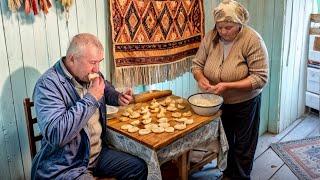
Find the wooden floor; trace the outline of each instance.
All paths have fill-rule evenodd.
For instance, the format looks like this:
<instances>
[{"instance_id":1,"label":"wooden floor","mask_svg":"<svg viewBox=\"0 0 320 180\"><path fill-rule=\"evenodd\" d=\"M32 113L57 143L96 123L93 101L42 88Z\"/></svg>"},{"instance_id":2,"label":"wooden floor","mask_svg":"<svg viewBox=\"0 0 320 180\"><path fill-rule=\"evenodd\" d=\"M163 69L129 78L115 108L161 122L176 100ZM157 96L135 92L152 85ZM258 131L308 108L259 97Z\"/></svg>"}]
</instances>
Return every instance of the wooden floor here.
<instances>
[{"instance_id":1,"label":"wooden floor","mask_svg":"<svg viewBox=\"0 0 320 180\"><path fill-rule=\"evenodd\" d=\"M253 170L251 175L253 180L268 180L266 179L277 180L288 179L293 180L298 179L275 152L271 149L270 145L271 143L302 139L308 137L320 136L320 121L319 114L311 113L305 117L296 121L289 127L281 133L276 135L270 134L265 134L260 137L259 136L259 140L255 156L255 162L254 160Z\"/></svg>"},{"instance_id":2,"label":"wooden floor","mask_svg":"<svg viewBox=\"0 0 320 180\"><path fill-rule=\"evenodd\" d=\"M297 120L289 127L281 133L276 135L267 133L259 137L257 148L255 155L255 159L251 176L253 180L281 180L283 179L294 180L298 179L292 172L284 163L278 155L271 149L270 144L273 143L294 140L302 139L308 137L320 136L320 117L318 113L309 113L307 116ZM189 179L210 179L212 180L217 179L221 176L221 172L218 171L211 166L212 168L211 170L205 169L195 174L191 175ZM212 163L215 164L215 162Z\"/></svg>"}]
</instances>

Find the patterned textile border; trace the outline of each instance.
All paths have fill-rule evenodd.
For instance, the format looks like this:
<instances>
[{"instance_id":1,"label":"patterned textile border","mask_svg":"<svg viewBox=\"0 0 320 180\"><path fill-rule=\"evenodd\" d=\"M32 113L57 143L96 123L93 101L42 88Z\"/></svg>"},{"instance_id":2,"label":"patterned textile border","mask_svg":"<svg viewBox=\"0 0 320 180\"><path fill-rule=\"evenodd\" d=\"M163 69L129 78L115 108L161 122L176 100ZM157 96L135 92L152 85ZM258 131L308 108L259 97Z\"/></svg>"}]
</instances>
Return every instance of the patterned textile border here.
<instances>
[{"instance_id":1,"label":"patterned textile border","mask_svg":"<svg viewBox=\"0 0 320 180\"><path fill-rule=\"evenodd\" d=\"M132 86L143 84L151 84L173 79L190 70L192 57L196 54L204 33L204 19L203 0L110 0L110 4L113 50L115 69L115 78L117 87Z\"/></svg>"},{"instance_id":2,"label":"patterned textile border","mask_svg":"<svg viewBox=\"0 0 320 180\"><path fill-rule=\"evenodd\" d=\"M308 138L307 139L291 141L271 144L272 149L274 150L285 163L293 172L299 179L307 180L316 179L320 179L320 137Z\"/></svg>"},{"instance_id":3,"label":"patterned textile border","mask_svg":"<svg viewBox=\"0 0 320 180\"><path fill-rule=\"evenodd\" d=\"M157 151L154 150L129 138L128 137L110 129L108 129L107 134L107 140L109 144L117 149L131 154L137 156L141 158L147 163L148 169L148 180L160 180L163 178L161 176L160 165L164 163L169 160L177 157L183 153L193 148L197 148L201 145L201 148L210 146L218 140L219 141L218 158L218 168L221 170L225 170L227 163L227 153L229 148L228 144L222 124L221 119L217 118L208 124L196 130L177 140L165 147Z\"/></svg>"}]
</instances>

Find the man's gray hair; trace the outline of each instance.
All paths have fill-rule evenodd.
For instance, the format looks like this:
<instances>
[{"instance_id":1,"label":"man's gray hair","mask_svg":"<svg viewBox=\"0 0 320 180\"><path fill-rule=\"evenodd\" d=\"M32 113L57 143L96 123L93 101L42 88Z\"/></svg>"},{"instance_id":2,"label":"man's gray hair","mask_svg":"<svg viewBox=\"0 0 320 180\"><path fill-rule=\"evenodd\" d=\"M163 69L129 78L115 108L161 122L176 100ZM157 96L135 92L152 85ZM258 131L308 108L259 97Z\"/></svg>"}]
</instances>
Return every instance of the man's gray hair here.
<instances>
[{"instance_id":1,"label":"man's gray hair","mask_svg":"<svg viewBox=\"0 0 320 180\"><path fill-rule=\"evenodd\" d=\"M97 37L96 36L89 33L80 33L82 34L75 35L72 39L68 48L67 52L67 56L72 55L76 56L77 57L81 57L84 50L90 46L96 47L98 51L99 50L103 50L103 47L101 43Z\"/></svg>"}]
</instances>

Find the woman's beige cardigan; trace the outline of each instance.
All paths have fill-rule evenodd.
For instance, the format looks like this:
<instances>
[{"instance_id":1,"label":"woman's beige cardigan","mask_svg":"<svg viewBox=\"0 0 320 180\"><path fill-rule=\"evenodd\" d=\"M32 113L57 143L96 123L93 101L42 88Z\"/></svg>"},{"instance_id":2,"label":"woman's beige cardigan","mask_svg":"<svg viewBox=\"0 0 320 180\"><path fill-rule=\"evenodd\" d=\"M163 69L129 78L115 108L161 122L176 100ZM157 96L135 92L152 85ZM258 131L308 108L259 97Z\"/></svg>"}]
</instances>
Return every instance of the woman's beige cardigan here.
<instances>
[{"instance_id":1,"label":"woman's beige cardigan","mask_svg":"<svg viewBox=\"0 0 320 180\"><path fill-rule=\"evenodd\" d=\"M252 85L252 90L247 91L234 89L227 91L222 95L226 104L233 104L243 102L253 98L261 92L268 80L268 53L264 42L260 35L256 31L249 27L244 25L234 41L228 56L224 60L223 55L223 46L221 43L217 43L215 47L213 46L214 30L212 30L206 34L193 61L192 72L198 71L202 71L205 77L209 80L212 85L214 85L220 82L232 82L241 80L247 77L250 78Z\"/></svg>"}]
</instances>

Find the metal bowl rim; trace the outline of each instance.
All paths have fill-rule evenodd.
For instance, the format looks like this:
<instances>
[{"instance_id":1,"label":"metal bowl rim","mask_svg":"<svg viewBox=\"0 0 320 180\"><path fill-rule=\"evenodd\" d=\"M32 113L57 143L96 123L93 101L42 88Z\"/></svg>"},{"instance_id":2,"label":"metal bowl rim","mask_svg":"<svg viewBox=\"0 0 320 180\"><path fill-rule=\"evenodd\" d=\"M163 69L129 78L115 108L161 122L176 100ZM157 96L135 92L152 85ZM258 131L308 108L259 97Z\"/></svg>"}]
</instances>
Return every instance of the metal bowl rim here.
<instances>
[{"instance_id":1,"label":"metal bowl rim","mask_svg":"<svg viewBox=\"0 0 320 180\"><path fill-rule=\"evenodd\" d=\"M201 92L203 93L198 93L190 95L187 99L188 103L194 106L204 108L211 108L216 107L222 105L223 101L223 98L221 96L211 93L207 93ZM192 96L199 95L200 94L210 94L215 95L221 98L222 99L221 103L218 104L213 106L202 106L196 105L190 102L190 100L189 100Z\"/></svg>"}]
</instances>

